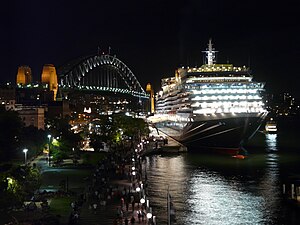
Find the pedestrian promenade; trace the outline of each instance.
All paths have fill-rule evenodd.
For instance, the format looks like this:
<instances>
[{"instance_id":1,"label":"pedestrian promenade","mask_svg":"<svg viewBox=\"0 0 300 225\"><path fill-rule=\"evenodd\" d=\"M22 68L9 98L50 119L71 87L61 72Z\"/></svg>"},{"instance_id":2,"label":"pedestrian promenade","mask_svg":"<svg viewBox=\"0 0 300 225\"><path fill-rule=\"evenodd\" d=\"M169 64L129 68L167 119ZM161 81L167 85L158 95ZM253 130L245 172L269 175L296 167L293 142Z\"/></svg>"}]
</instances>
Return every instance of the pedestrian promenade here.
<instances>
[{"instance_id":1,"label":"pedestrian promenade","mask_svg":"<svg viewBox=\"0 0 300 225\"><path fill-rule=\"evenodd\" d=\"M104 206L98 206L96 210L95 209L88 207L94 202L91 200L84 203L81 210L79 224L86 225L121 225L126 224L125 220L127 217L128 221L127 225L132 223L130 221L133 215L134 219L134 224L142 224L140 225L148 224L145 216L144 219L140 218L140 222L139 223L138 213L136 213L140 210L140 206L135 202L134 211L132 211L132 206L133 205L129 204L127 212L125 204L122 208L121 201L115 201L109 202ZM119 185L120 189L124 187L129 187L130 183L124 183L127 181L122 180L118 181L113 182ZM123 211L123 215L122 217L118 215L118 211L121 207Z\"/></svg>"},{"instance_id":2,"label":"pedestrian promenade","mask_svg":"<svg viewBox=\"0 0 300 225\"><path fill-rule=\"evenodd\" d=\"M142 181L143 177L141 173L141 164L139 163L132 164L129 160L125 161L122 157L109 156L111 157L100 163L95 172L92 176L90 182L83 194L83 200L84 199L80 205L78 215L78 219L72 219L72 215L70 215L70 220L69 224L100 225L142 224L155 224L152 220L148 222L147 215L150 209L145 202L140 202L141 198L146 197ZM137 173L132 176L132 166L135 165L134 171Z\"/></svg>"},{"instance_id":3,"label":"pedestrian promenade","mask_svg":"<svg viewBox=\"0 0 300 225\"><path fill-rule=\"evenodd\" d=\"M147 220L147 214L151 208L147 207L146 200L142 205L140 202L141 198L146 198L146 185L143 186L146 176L142 174L142 168L139 156L132 152L126 157L117 153L108 153L107 159L106 159L99 163L94 172L86 183L85 189L83 192L77 193L77 201L69 207L72 212L69 217L69 224L98 225L145 224L156 224ZM56 169L49 166L45 159L46 155L41 155L30 162L31 166L34 164L39 167L42 173L46 171ZM140 192L136 191L136 187L140 189ZM134 170L135 175L132 174Z\"/></svg>"}]
</instances>

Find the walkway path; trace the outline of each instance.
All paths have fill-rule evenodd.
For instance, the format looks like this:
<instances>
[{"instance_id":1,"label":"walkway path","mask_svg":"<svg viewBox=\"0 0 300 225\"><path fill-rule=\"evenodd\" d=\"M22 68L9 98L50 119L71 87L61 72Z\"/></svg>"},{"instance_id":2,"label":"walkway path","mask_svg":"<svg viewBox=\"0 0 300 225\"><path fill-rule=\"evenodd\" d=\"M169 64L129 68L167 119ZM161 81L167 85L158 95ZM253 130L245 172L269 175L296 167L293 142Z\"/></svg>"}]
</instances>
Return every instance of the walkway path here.
<instances>
[{"instance_id":1,"label":"walkway path","mask_svg":"<svg viewBox=\"0 0 300 225\"><path fill-rule=\"evenodd\" d=\"M108 158L99 164L91 178L90 184L86 189L84 193L85 197L79 213L80 215L78 224L89 225L110 225L133 224L152 224L147 221L146 215L150 208L146 207L146 205L139 202L142 196L142 190L145 194L144 186L142 184L141 164L137 162L131 164L131 158L126 160L122 156L108 155ZM136 175L132 175L132 166L135 165ZM136 192L136 188L141 188L140 192ZM135 221L135 223L131 223L131 219ZM125 222L127 217L128 223Z\"/></svg>"}]
</instances>

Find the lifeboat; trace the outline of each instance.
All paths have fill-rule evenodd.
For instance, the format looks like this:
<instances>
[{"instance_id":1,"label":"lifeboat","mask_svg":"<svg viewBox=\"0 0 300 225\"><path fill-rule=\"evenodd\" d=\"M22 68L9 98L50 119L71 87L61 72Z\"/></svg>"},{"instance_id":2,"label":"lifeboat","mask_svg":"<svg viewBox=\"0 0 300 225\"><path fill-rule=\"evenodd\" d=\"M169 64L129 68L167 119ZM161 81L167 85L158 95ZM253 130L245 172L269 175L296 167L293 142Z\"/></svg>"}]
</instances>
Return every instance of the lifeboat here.
<instances>
[{"instance_id":1,"label":"lifeboat","mask_svg":"<svg viewBox=\"0 0 300 225\"><path fill-rule=\"evenodd\" d=\"M231 156L234 158L241 159L245 159L247 157L244 155L239 154L237 155Z\"/></svg>"}]
</instances>

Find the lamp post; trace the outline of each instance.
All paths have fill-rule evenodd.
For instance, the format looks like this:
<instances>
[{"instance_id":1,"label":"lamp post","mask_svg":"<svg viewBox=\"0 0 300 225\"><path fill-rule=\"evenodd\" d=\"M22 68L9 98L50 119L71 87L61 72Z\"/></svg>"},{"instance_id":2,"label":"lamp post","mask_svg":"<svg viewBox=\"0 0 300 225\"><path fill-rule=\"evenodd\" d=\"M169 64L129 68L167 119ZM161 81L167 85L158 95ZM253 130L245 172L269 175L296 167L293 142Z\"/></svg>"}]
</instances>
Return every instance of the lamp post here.
<instances>
[{"instance_id":1,"label":"lamp post","mask_svg":"<svg viewBox=\"0 0 300 225\"><path fill-rule=\"evenodd\" d=\"M49 133L47 136L49 140L48 145L48 166L50 166L50 146L51 136Z\"/></svg>"},{"instance_id":2,"label":"lamp post","mask_svg":"<svg viewBox=\"0 0 300 225\"><path fill-rule=\"evenodd\" d=\"M25 166L27 163L27 155L28 149L24 148L26 149L23 149L23 153L25 154Z\"/></svg>"},{"instance_id":3,"label":"lamp post","mask_svg":"<svg viewBox=\"0 0 300 225\"><path fill-rule=\"evenodd\" d=\"M150 212L146 214L146 216L148 220L148 224L152 224L151 220L152 216L152 212L150 210Z\"/></svg>"}]
</instances>

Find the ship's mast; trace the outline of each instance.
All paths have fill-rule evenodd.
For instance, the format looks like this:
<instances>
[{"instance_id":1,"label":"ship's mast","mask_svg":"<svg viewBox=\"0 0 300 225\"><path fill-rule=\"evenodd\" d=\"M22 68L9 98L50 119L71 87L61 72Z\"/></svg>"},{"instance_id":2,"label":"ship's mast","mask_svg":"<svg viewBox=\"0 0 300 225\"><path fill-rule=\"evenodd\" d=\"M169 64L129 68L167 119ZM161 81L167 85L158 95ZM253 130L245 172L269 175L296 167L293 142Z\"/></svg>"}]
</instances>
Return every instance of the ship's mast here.
<instances>
[{"instance_id":1,"label":"ship's mast","mask_svg":"<svg viewBox=\"0 0 300 225\"><path fill-rule=\"evenodd\" d=\"M215 62L215 54L217 51L216 52L212 46L212 39L209 39L208 47L206 51L202 51L206 53L207 63L207 65L213 65Z\"/></svg>"}]
</instances>

